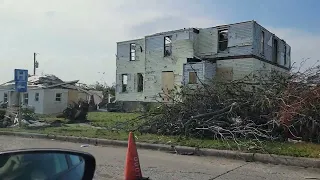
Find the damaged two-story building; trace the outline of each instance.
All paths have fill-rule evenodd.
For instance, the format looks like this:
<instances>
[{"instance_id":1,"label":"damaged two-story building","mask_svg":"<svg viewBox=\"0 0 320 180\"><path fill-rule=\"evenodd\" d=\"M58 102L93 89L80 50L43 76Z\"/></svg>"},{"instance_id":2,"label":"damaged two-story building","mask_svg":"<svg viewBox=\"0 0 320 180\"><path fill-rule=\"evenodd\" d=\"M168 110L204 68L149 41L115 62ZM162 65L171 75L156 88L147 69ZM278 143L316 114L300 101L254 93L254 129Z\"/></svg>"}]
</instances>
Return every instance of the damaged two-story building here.
<instances>
[{"instance_id":1,"label":"damaged two-story building","mask_svg":"<svg viewBox=\"0 0 320 180\"><path fill-rule=\"evenodd\" d=\"M227 80L233 80L241 78L256 70L268 70L289 71L291 62L291 47L283 40L254 21L247 21L238 23L206 28L190 28L164 32L146 36L144 38L120 42L117 43L116 70L116 102L122 102L126 110L130 110L142 102L152 102L163 101L163 99L157 99L159 93L172 89L175 85L192 84L197 84L200 79L204 81L217 77L222 77Z\"/></svg>"}]
</instances>

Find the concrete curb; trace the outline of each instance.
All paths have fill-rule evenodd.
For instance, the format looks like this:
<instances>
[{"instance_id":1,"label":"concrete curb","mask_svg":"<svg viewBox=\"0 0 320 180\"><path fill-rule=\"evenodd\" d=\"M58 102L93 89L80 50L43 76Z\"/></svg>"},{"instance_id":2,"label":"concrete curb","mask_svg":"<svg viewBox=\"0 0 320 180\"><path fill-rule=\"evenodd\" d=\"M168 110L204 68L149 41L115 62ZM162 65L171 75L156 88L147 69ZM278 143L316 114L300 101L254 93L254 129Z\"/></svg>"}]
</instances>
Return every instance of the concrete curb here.
<instances>
[{"instance_id":1,"label":"concrete curb","mask_svg":"<svg viewBox=\"0 0 320 180\"><path fill-rule=\"evenodd\" d=\"M265 163L286 165L291 166L297 166L309 168L320 168L320 159L310 158L295 157L275 155L271 154L250 153L246 153L240 152L227 150L205 149L196 149L191 147L181 146L173 146L162 144L156 144L136 142L138 148L153 150L175 152L192 153L196 155L211 156L222 157L232 159L237 159L252 162L252 161ZM113 140L94 138L76 137L70 136L64 136L45 134L32 133L18 132L0 131L0 135L15 136L29 138L49 139L53 139L61 141L65 141L79 143L89 144L94 145L117 146L126 147L128 142L124 141Z\"/></svg>"}]
</instances>

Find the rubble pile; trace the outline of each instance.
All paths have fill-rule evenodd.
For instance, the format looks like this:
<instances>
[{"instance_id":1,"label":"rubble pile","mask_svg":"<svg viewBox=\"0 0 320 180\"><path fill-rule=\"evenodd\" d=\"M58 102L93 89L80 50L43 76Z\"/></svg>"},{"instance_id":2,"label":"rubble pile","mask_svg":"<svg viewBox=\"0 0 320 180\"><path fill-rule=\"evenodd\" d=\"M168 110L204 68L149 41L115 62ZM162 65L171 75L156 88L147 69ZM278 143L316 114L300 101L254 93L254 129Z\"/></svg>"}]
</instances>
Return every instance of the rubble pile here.
<instances>
[{"instance_id":1,"label":"rubble pile","mask_svg":"<svg viewBox=\"0 0 320 180\"><path fill-rule=\"evenodd\" d=\"M88 101L79 100L79 102L77 103L73 102L73 104L70 104L63 112L63 113L58 115L57 118L64 118L69 120L72 122L83 122L87 121L87 113L88 115L90 105Z\"/></svg>"},{"instance_id":2,"label":"rubble pile","mask_svg":"<svg viewBox=\"0 0 320 180\"><path fill-rule=\"evenodd\" d=\"M184 87L177 88L167 95L159 94L160 97L169 99L171 103L162 103L161 106L140 118L145 120L135 130L145 133L152 133L162 135L177 135L187 137L204 138L224 140L232 140L238 144L241 140L255 140L259 141L263 140L282 141L293 139L320 143L320 85L319 81L315 81L320 74L320 65L309 69L303 72L292 72L289 74L282 74L276 71L268 72L255 72L242 79L230 82L216 80L210 84L202 84L202 86L195 89Z\"/></svg>"},{"instance_id":3,"label":"rubble pile","mask_svg":"<svg viewBox=\"0 0 320 180\"><path fill-rule=\"evenodd\" d=\"M63 81L54 75L45 75L41 76L34 76L28 77L30 78L28 80L30 84L36 85L40 84L44 86L48 86L57 84L62 83L64 83L64 81Z\"/></svg>"},{"instance_id":4,"label":"rubble pile","mask_svg":"<svg viewBox=\"0 0 320 180\"><path fill-rule=\"evenodd\" d=\"M0 128L12 127L16 127L19 126L18 113L18 108L16 107L11 107L9 108L4 110L0 110ZM21 125L25 127L46 127L50 126L50 124L43 122L39 121L38 117L35 114L33 109L31 108L25 107L27 108L21 108Z\"/></svg>"}]
</instances>

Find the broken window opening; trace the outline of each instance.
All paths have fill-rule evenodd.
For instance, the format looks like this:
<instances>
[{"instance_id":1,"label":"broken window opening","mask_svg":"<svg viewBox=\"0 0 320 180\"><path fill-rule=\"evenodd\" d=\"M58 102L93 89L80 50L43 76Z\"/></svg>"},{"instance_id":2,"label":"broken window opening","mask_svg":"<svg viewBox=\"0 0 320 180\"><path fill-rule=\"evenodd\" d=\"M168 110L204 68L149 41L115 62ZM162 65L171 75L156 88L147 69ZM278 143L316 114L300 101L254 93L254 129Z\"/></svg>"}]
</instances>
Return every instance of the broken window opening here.
<instances>
[{"instance_id":1,"label":"broken window opening","mask_svg":"<svg viewBox=\"0 0 320 180\"><path fill-rule=\"evenodd\" d=\"M35 101L39 101L39 93L35 93Z\"/></svg>"},{"instance_id":2,"label":"broken window opening","mask_svg":"<svg viewBox=\"0 0 320 180\"><path fill-rule=\"evenodd\" d=\"M122 74L122 92L127 92L127 87L128 79L128 75L126 74Z\"/></svg>"},{"instance_id":3,"label":"broken window opening","mask_svg":"<svg viewBox=\"0 0 320 180\"><path fill-rule=\"evenodd\" d=\"M136 49L136 44L135 43L131 43L130 46L130 61L135 61L136 59L136 50L135 47Z\"/></svg>"},{"instance_id":4,"label":"broken window opening","mask_svg":"<svg viewBox=\"0 0 320 180\"><path fill-rule=\"evenodd\" d=\"M218 33L218 45L219 51L225 51L228 47L228 29L222 29L224 30L219 30Z\"/></svg>"},{"instance_id":5,"label":"broken window opening","mask_svg":"<svg viewBox=\"0 0 320 180\"><path fill-rule=\"evenodd\" d=\"M60 102L61 102L62 97L62 93L56 93L55 101Z\"/></svg>"},{"instance_id":6,"label":"broken window opening","mask_svg":"<svg viewBox=\"0 0 320 180\"><path fill-rule=\"evenodd\" d=\"M189 72L189 84L197 84L197 72Z\"/></svg>"},{"instance_id":7,"label":"broken window opening","mask_svg":"<svg viewBox=\"0 0 320 180\"><path fill-rule=\"evenodd\" d=\"M4 103L8 102L8 93L4 93L3 100Z\"/></svg>"},{"instance_id":8,"label":"broken window opening","mask_svg":"<svg viewBox=\"0 0 320 180\"><path fill-rule=\"evenodd\" d=\"M28 105L28 93L24 93L26 94L23 94L23 103L26 105Z\"/></svg>"},{"instance_id":9,"label":"broken window opening","mask_svg":"<svg viewBox=\"0 0 320 180\"><path fill-rule=\"evenodd\" d=\"M137 91L139 92L143 92L143 77L142 73L138 73L137 76L137 81L138 79L137 85L138 83L137 87Z\"/></svg>"},{"instance_id":10,"label":"broken window opening","mask_svg":"<svg viewBox=\"0 0 320 180\"><path fill-rule=\"evenodd\" d=\"M165 44L164 49L164 54L165 58L167 56L171 56L172 52L172 36L165 36L164 39L164 46Z\"/></svg>"},{"instance_id":11,"label":"broken window opening","mask_svg":"<svg viewBox=\"0 0 320 180\"><path fill-rule=\"evenodd\" d=\"M278 62L278 40L274 38L273 41L273 62L276 63Z\"/></svg>"},{"instance_id":12,"label":"broken window opening","mask_svg":"<svg viewBox=\"0 0 320 180\"><path fill-rule=\"evenodd\" d=\"M264 45L265 37L264 39L265 35L264 31L261 31L260 45L260 53L263 54L264 54Z\"/></svg>"},{"instance_id":13,"label":"broken window opening","mask_svg":"<svg viewBox=\"0 0 320 180\"><path fill-rule=\"evenodd\" d=\"M287 48L285 42L284 44L284 65L288 64L287 63Z\"/></svg>"}]
</instances>

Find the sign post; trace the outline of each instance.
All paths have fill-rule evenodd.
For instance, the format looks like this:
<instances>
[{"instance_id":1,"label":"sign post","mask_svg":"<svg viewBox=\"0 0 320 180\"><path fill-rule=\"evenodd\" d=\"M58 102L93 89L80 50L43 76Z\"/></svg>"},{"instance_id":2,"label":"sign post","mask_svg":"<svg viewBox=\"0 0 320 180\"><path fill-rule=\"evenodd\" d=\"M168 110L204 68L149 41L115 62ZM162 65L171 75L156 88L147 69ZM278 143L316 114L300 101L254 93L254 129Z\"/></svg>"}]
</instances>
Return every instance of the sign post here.
<instances>
[{"instance_id":1,"label":"sign post","mask_svg":"<svg viewBox=\"0 0 320 180\"><path fill-rule=\"evenodd\" d=\"M15 69L14 72L15 90L17 93L18 91L18 117L19 127L21 127L21 108L21 93L26 92L27 92L28 76L28 70L20 69Z\"/></svg>"}]
</instances>

